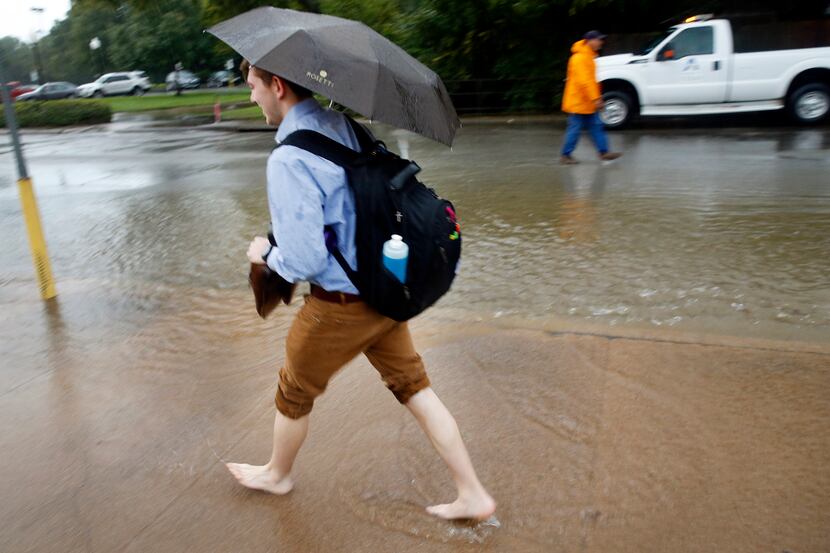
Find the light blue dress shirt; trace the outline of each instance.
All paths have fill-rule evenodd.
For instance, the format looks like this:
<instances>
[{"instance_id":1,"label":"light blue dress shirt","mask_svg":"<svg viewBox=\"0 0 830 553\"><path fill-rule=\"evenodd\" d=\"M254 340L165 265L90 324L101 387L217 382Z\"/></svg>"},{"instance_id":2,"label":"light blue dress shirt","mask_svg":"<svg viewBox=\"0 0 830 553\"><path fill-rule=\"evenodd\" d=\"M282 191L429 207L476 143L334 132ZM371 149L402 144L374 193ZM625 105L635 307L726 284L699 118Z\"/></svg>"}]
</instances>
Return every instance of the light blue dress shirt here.
<instances>
[{"instance_id":1,"label":"light blue dress shirt","mask_svg":"<svg viewBox=\"0 0 830 553\"><path fill-rule=\"evenodd\" d=\"M336 233L339 249L351 267L356 269L355 224L355 212L353 195L348 185L344 169L333 163L294 146L281 146L273 151L269 157L267 167L267 193L273 233L278 245L268 255L267 264L289 282L306 281L316 284L328 291L357 294L358 292L336 260L329 253L325 245L324 226L331 226ZM345 116L339 112L322 108L315 99L309 98L293 106L282 121L276 133L277 144L297 129L306 129L316 131L355 150L360 150L358 142Z\"/></svg>"}]
</instances>

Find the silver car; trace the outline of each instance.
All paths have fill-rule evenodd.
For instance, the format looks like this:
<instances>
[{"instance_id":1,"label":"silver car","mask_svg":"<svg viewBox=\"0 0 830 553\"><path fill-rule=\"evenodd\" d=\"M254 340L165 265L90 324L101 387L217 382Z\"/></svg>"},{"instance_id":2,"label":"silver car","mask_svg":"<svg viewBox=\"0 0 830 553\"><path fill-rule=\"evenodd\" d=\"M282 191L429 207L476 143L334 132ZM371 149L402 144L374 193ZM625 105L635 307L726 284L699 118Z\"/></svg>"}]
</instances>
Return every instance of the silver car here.
<instances>
[{"instance_id":1,"label":"silver car","mask_svg":"<svg viewBox=\"0 0 830 553\"><path fill-rule=\"evenodd\" d=\"M133 71L129 72L106 73L91 83L80 85L77 89L77 93L79 97L99 97L124 94L141 95L150 90L150 84L145 74L141 71Z\"/></svg>"},{"instance_id":2,"label":"silver car","mask_svg":"<svg viewBox=\"0 0 830 553\"><path fill-rule=\"evenodd\" d=\"M177 89L194 89L199 87L201 83L200 79L193 73L187 70L181 70L177 72L175 71L169 73L165 79L167 91L172 91ZM176 74L176 73L178 73L178 79Z\"/></svg>"},{"instance_id":3,"label":"silver car","mask_svg":"<svg viewBox=\"0 0 830 553\"><path fill-rule=\"evenodd\" d=\"M32 91L19 95L15 101L41 100L45 100L71 98L76 96L76 86L68 82L47 82Z\"/></svg>"}]
</instances>

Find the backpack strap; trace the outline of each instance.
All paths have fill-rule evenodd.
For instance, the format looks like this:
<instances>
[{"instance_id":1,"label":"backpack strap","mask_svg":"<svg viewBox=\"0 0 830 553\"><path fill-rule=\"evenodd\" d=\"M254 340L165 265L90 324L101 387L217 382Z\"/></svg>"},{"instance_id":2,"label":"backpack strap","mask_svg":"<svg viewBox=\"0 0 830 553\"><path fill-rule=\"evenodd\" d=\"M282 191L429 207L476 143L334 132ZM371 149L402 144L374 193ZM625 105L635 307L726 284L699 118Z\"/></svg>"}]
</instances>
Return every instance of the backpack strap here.
<instances>
[{"instance_id":1,"label":"backpack strap","mask_svg":"<svg viewBox=\"0 0 830 553\"><path fill-rule=\"evenodd\" d=\"M361 152L367 153L373 150L377 141L371 133L362 125L358 123L348 116L345 116L357 139L361 149Z\"/></svg>"},{"instance_id":2,"label":"backpack strap","mask_svg":"<svg viewBox=\"0 0 830 553\"><path fill-rule=\"evenodd\" d=\"M329 252L336 260L354 286L359 289L357 272L352 269L337 246L337 237L336 233L332 227L328 225L324 227L324 236L326 247Z\"/></svg>"},{"instance_id":3,"label":"backpack strap","mask_svg":"<svg viewBox=\"0 0 830 553\"><path fill-rule=\"evenodd\" d=\"M345 116L360 146L360 152L356 152L340 143L318 132L304 129L298 130L290 134L274 148L284 145L288 145L298 147L328 160L342 167L352 164L360 153L367 153L375 149L378 142L370 132L363 126L350 117Z\"/></svg>"},{"instance_id":4,"label":"backpack strap","mask_svg":"<svg viewBox=\"0 0 830 553\"><path fill-rule=\"evenodd\" d=\"M304 129L295 131L288 135L277 147L284 146L292 146L300 148L325 159L342 167L351 166L361 154L318 132ZM324 237L327 250L336 260L354 286L359 290L357 273L350 266L337 245L337 234L331 226L325 226L324 231Z\"/></svg>"},{"instance_id":5,"label":"backpack strap","mask_svg":"<svg viewBox=\"0 0 830 553\"><path fill-rule=\"evenodd\" d=\"M360 154L344 145L318 132L304 129L292 132L276 147L287 146L292 146L300 148L334 163L339 166L344 167L352 165Z\"/></svg>"}]
</instances>

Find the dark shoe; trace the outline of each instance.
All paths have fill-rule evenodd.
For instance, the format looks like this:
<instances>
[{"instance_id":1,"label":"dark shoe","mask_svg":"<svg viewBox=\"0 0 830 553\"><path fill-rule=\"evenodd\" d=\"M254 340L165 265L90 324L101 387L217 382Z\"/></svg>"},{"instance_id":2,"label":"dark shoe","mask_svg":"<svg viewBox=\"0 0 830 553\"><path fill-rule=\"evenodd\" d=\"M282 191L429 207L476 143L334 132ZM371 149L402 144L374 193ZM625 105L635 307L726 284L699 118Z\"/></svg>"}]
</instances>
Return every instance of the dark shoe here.
<instances>
[{"instance_id":1,"label":"dark shoe","mask_svg":"<svg viewBox=\"0 0 830 553\"><path fill-rule=\"evenodd\" d=\"M560 164L565 165L572 165L577 164L580 162L568 155L562 155L560 158Z\"/></svg>"},{"instance_id":2,"label":"dark shoe","mask_svg":"<svg viewBox=\"0 0 830 553\"><path fill-rule=\"evenodd\" d=\"M615 160L621 157L623 153L613 152L607 152L599 155L599 158L603 161L610 161Z\"/></svg>"}]
</instances>

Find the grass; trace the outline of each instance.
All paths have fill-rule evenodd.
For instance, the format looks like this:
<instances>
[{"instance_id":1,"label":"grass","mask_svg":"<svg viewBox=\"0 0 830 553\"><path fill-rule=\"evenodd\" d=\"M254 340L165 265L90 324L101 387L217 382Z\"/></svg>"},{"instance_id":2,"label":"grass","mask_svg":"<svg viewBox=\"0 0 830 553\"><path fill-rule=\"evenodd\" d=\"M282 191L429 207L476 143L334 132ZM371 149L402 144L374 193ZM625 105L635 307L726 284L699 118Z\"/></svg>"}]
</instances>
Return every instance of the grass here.
<instances>
[{"instance_id":1,"label":"grass","mask_svg":"<svg viewBox=\"0 0 830 553\"><path fill-rule=\"evenodd\" d=\"M131 112L150 111L177 108L204 107L212 107L218 98L222 106L249 102L250 92L246 90L219 93L213 92L204 92L183 94L179 96L172 95L120 96L103 98L97 101L104 102L110 106L113 112Z\"/></svg>"},{"instance_id":2,"label":"grass","mask_svg":"<svg viewBox=\"0 0 830 553\"><path fill-rule=\"evenodd\" d=\"M250 107L245 107L222 111L222 120L262 120L264 123L264 117L261 110L258 106L255 105Z\"/></svg>"}]
</instances>

